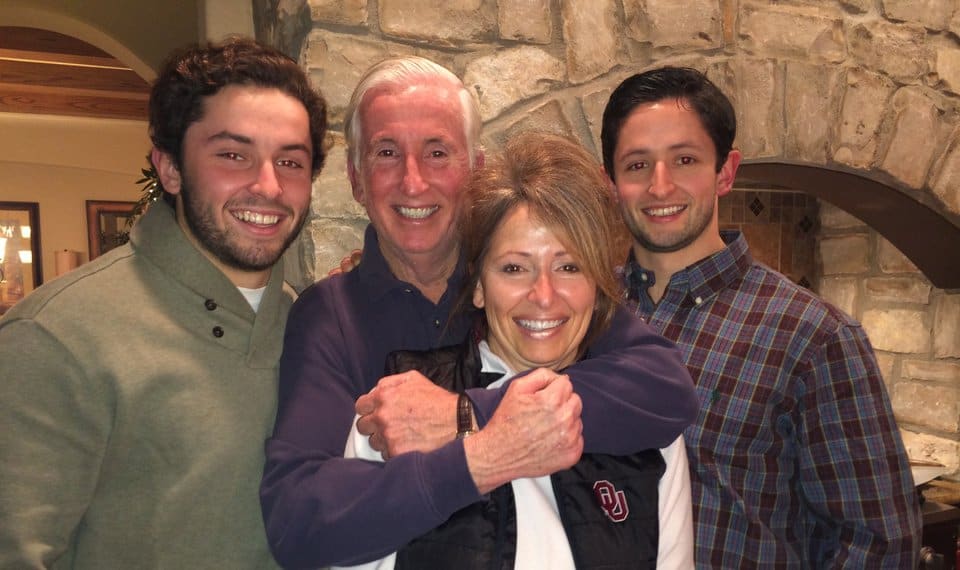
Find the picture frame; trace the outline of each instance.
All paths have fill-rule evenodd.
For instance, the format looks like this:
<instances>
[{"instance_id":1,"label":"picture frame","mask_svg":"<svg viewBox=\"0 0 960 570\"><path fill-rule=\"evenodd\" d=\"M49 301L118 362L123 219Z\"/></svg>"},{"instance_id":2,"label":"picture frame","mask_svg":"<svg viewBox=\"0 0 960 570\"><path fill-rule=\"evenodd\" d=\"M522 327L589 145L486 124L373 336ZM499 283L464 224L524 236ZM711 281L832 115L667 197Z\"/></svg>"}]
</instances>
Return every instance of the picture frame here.
<instances>
[{"instance_id":1,"label":"picture frame","mask_svg":"<svg viewBox=\"0 0 960 570\"><path fill-rule=\"evenodd\" d=\"M28 202L0 201L0 314L4 313L17 302L43 283L42 259L40 242L39 202Z\"/></svg>"},{"instance_id":2,"label":"picture frame","mask_svg":"<svg viewBox=\"0 0 960 570\"><path fill-rule=\"evenodd\" d=\"M88 233L88 245L89 261L124 243L129 239L130 226L127 221L131 219L136 202L116 201L88 200L86 206Z\"/></svg>"}]
</instances>

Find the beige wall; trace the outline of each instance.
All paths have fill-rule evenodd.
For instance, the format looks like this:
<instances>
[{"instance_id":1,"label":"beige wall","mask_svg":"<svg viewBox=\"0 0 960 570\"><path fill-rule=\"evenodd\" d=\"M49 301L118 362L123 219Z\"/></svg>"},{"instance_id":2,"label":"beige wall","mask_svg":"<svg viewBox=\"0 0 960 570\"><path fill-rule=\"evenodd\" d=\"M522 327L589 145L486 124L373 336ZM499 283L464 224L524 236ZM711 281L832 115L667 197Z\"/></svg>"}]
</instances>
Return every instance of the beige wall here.
<instances>
[{"instance_id":1,"label":"beige wall","mask_svg":"<svg viewBox=\"0 0 960 570\"><path fill-rule=\"evenodd\" d=\"M197 41L199 35L198 0L164 0L160 2L119 2L112 0L1 0L0 5L0 25L33 27L50 30L79 38L117 57L144 78L151 79L163 59L173 46L178 46Z\"/></svg>"},{"instance_id":2,"label":"beige wall","mask_svg":"<svg viewBox=\"0 0 960 570\"><path fill-rule=\"evenodd\" d=\"M41 244L44 281L54 278L54 252L61 249L81 251L82 262L88 257L85 200L136 201L139 196L139 187L134 182L139 178L149 146L145 122L101 119L86 119L0 113L0 174L0 201L38 202L40 207Z\"/></svg>"}]
</instances>

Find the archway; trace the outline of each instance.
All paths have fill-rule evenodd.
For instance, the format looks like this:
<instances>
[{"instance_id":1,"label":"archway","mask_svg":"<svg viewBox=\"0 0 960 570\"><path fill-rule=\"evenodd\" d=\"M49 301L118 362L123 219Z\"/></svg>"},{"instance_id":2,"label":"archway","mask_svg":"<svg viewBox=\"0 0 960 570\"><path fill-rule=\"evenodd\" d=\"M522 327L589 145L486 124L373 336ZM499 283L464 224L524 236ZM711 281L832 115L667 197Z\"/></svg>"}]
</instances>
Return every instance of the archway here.
<instances>
[{"instance_id":1,"label":"archway","mask_svg":"<svg viewBox=\"0 0 960 570\"><path fill-rule=\"evenodd\" d=\"M128 47L100 29L62 13L18 4L15 1L12 5L0 6L0 20L4 25L48 30L76 38L88 43L112 55L125 64L145 81L150 81L156 77L156 71Z\"/></svg>"},{"instance_id":2,"label":"archway","mask_svg":"<svg viewBox=\"0 0 960 570\"><path fill-rule=\"evenodd\" d=\"M952 221L936 208L932 196L899 188L894 181L881 181L864 173L837 167L828 167L777 160L751 160L744 163L739 170L737 181L738 187L757 188L773 188L805 192L834 205L855 216L876 230L908 257L936 287L943 289L960 289L960 256L955 254L960 248L960 223Z\"/></svg>"}]
</instances>

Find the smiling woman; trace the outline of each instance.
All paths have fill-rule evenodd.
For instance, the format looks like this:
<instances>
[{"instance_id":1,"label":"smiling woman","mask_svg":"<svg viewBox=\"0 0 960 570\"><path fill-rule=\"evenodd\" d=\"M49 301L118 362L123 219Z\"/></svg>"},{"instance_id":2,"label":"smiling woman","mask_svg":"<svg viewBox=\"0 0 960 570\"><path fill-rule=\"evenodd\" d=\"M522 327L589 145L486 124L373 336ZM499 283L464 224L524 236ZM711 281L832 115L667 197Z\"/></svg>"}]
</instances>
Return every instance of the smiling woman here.
<instances>
[{"instance_id":1,"label":"smiling woman","mask_svg":"<svg viewBox=\"0 0 960 570\"><path fill-rule=\"evenodd\" d=\"M462 237L468 268L465 292L460 304L471 303L485 310L488 321L493 314L490 306L483 307L483 288L494 285L493 272L508 269L516 275L514 283L526 275L530 300L534 303L540 295L557 293L556 285L587 279L596 289L596 302L591 304L588 315L589 331L585 330L575 344L585 347L606 328L618 302L620 287L613 270L624 254L624 232L612 195L607 190L599 166L582 148L563 138L532 133L516 137L508 143L500 158L476 174L468 186L467 197L469 206ZM498 268L496 262L505 256L525 264ZM533 242L541 244L540 256L548 252L551 259L534 260ZM549 269L539 281L540 269Z\"/></svg>"},{"instance_id":2,"label":"smiling woman","mask_svg":"<svg viewBox=\"0 0 960 570\"><path fill-rule=\"evenodd\" d=\"M521 204L514 207L501 222L491 238L472 300L477 308L484 309L489 328L488 341L491 351L503 358L512 369L519 370L540 367L563 369L572 363L580 353L580 346L592 321L597 295L596 281L581 269L580 252L562 241L528 204Z\"/></svg>"}]
</instances>

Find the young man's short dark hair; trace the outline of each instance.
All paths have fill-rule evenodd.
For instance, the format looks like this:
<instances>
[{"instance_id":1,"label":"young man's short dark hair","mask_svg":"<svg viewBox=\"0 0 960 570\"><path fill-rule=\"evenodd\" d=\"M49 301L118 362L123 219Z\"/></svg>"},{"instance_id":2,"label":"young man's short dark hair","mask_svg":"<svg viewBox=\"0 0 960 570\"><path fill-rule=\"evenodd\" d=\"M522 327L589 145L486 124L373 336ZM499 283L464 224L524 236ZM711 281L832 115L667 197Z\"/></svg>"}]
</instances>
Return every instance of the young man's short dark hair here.
<instances>
[{"instance_id":1,"label":"young man's short dark hair","mask_svg":"<svg viewBox=\"0 0 960 570\"><path fill-rule=\"evenodd\" d=\"M612 93L603 115L601 137L603 164L609 176L614 179L614 154L622 127L635 108L642 105L669 99L680 101L697 114L716 148L717 158L716 169L717 173L725 162L733 144L736 134L736 118L734 109L726 95L702 73L694 69L667 66L636 74L623 81Z\"/></svg>"}]
</instances>

